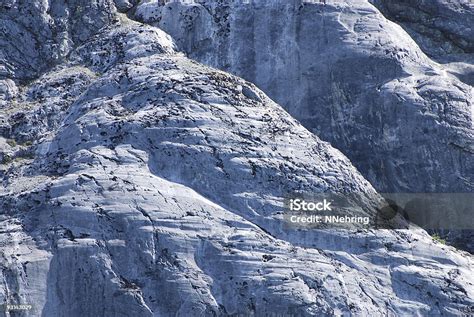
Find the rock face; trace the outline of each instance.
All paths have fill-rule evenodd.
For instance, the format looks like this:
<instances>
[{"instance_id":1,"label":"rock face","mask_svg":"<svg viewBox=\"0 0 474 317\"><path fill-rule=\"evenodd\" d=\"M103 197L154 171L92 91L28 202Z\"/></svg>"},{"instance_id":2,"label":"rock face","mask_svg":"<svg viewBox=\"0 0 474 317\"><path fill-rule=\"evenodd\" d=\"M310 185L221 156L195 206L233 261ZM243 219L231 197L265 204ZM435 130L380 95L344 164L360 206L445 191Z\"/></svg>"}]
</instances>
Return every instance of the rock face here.
<instances>
[{"instance_id":1,"label":"rock face","mask_svg":"<svg viewBox=\"0 0 474 317\"><path fill-rule=\"evenodd\" d=\"M473 261L470 255L435 241L422 230L297 230L284 227L281 214L285 195L295 191L322 192L358 192L365 200L364 213L373 214L377 193L343 154L315 136L252 84L244 80L193 61L178 52L171 37L159 29L130 21L112 7L110 12L97 12L98 16L112 15L111 22L70 50L66 56L31 82L22 84L23 69L5 81L0 126L1 137L0 238L0 303L33 305L30 316L180 316L273 315L316 316L350 314L358 316L379 315L457 315L471 311L474 301ZM122 0L120 10L127 10L132 4ZM14 65L15 57L7 57L8 63Z\"/></svg>"},{"instance_id":2,"label":"rock face","mask_svg":"<svg viewBox=\"0 0 474 317\"><path fill-rule=\"evenodd\" d=\"M447 61L452 60L470 58L465 55L474 54L474 27L474 3L467 0L452 1L436 0L430 1L376 0L371 1L390 19L399 23L404 27L426 53L432 57Z\"/></svg>"},{"instance_id":3,"label":"rock face","mask_svg":"<svg viewBox=\"0 0 474 317\"><path fill-rule=\"evenodd\" d=\"M474 3L465 0L453 1L434 0L430 1L400 1L372 0L373 4L377 6L387 18L400 24L410 35L427 55L444 66L448 71L470 86L474 86L474 27Z\"/></svg>"},{"instance_id":4,"label":"rock face","mask_svg":"<svg viewBox=\"0 0 474 317\"><path fill-rule=\"evenodd\" d=\"M65 0L55 1L37 0L33 1L5 0L0 5L0 28L2 32L0 39L0 77L7 76L22 81L27 81L33 79L66 56L74 46L86 40L100 29L117 18L115 6L111 0L88 1L84 0Z\"/></svg>"},{"instance_id":5,"label":"rock face","mask_svg":"<svg viewBox=\"0 0 474 317\"><path fill-rule=\"evenodd\" d=\"M193 58L212 66L228 71L253 82L294 116L306 127L347 155L364 176L381 192L472 192L474 188L473 95L470 58L474 41L472 30L473 6L466 1L374 1L380 6L413 22L409 27L433 32L414 37L424 47L447 47L448 53L458 54L457 64L441 65L430 60L411 37L399 26L389 21L368 1L327 1L327 5L314 1L217 1L175 2L164 5L146 0L135 8L135 18L159 27L175 37L179 46ZM441 56L439 52L427 49L431 55ZM435 12L443 12L438 18ZM446 37L437 37L441 32Z\"/></svg>"}]
</instances>

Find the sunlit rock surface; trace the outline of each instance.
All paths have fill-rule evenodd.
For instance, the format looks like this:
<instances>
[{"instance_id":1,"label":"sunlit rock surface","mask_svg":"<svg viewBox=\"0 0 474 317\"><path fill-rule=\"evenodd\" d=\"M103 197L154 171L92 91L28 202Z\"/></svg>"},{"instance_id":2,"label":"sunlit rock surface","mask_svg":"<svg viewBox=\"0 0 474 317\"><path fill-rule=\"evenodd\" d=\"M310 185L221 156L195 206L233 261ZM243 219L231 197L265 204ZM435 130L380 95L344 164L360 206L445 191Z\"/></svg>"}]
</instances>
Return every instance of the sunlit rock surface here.
<instances>
[{"instance_id":1,"label":"sunlit rock surface","mask_svg":"<svg viewBox=\"0 0 474 317\"><path fill-rule=\"evenodd\" d=\"M328 0L326 5L317 1L228 1L204 0L193 3L178 1L162 5L155 1L142 1L136 8L133 15L139 20L158 26L173 36L179 45L189 56L202 62L238 75L254 83L293 115L306 127L347 155L364 176L381 192L472 192L474 188L473 97L472 78L472 45L474 41L472 25L474 7L470 1L375 1L409 22L412 29L417 27L430 33L412 38L398 25L389 21L367 0L334 1ZM415 40L433 56L442 54L428 47L434 47L459 56L451 64L441 65L426 56Z\"/></svg>"},{"instance_id":2,"label":"sunlit rock surface","mask_svg":"<svg viewBox=\"0 0 474 317\"><path fill-rule=\"evenodd\" d=\"M305 231L285 228L281 220L285 195L295 191L322 192L359 192L366 200L365 213L374 214L373 202L379 198L372 186L364 179L343 154L311 133L251 83L195 62L179 53L171 37L159 29L138 24L116 13L116 22L91 35L38 78L24 85L13 75L3 85L0 124L0 175L2 183L0 190L0 303L31 304L34 308L25 316L181 316L272 315L317 316L347 314L359 316L398 315L438 315L455 316L471 311L474 304L473 263L470 255L435 241L421 230Z\"/></svg>"}]
</instances>

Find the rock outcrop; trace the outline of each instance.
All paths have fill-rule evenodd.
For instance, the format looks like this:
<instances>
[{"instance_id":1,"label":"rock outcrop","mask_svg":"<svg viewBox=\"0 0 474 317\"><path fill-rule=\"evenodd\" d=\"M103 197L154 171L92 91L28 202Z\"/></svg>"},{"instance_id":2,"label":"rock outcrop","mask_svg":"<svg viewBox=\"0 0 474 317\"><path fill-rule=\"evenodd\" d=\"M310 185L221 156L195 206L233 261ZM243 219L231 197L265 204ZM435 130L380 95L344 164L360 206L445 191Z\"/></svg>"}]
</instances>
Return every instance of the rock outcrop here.
<instances>
[{"instance_id":1,"label":"rock outcrop","mask_svg":"<svg viewBox=\"0 0 474 317\"><path fill-rule=\"evenodd\" d=\"M431 1L403 1L371 0L381 10L386 17L402 26L417 43L424 52L434 60L441 64L452 74L468 85L474 86L474 27L474 3L466 0L452 1L435 0Z\"/></svg>"},{"instance_id":2,"label":"rock outcrop","mask_svg":"<svg viewBox=\"0 0 474 317\"><path fill-rule=\"evenodd\" d=\"M435 241L422 230L298 230L284 227L282 219L284 196L295 191L359 193L366 203L362 211L372 216L378 194L343 154L311 133L251 83L194 61L179 53L171 37L159 29L131 21L111 8L109 12L98 12L98 16L112 16L110 23L69 49L68 54L44 70L38 79L23 83L27 70L12 68L19 76L10 75L3 86L0 125L1 164L0 211L0 302L12 304L32 304L32 311L6 315L57 316L179 316L273 315L313 316L347 314L360 316L395 315L457 315L471 312L474 302L473 260L470 255ZM121 0L121 11L130 10L132 3ZM7 62L15 66L16 57L7 54ZM50 2L34 1L37 5Z\"/></svg>"},{"instance_id":3,"label":"rock outcrop","mask_svg":"<svg viewBox=\"0 0 474 317\"><path fill-rule=\"evenodd\" d=\"M409 33L429 56L444 62L458 60L462 61L466 59L472 63L472 55L474 52L474 27L474 3L467 0L450 1L438 0L427 1L385 0L372 0L371 2L379 8L384 14L388 18L401 24Z\"/></svg>"},{"instance_id":4,"label":"rock outcrop","mask_svg":"<svg viewBox=\"0 0 474 317\"><path fill-rule=\"evenodd\" d=\"M37 0L33 1L11 0L4 0L0 5L0 26L1 30L0 43L1 48L0 55L0 78L7 77L15 79L23 83L36 78L46 70L62 60L73 48L86 40L100 29L118 18L114 4L112 0L87 1L83 0L63 0L57 1Z\"/></svg>"},{"instance_id":5,"label":"rock outcrop","mask_svg":"<svg viewBox=\"0 0 474 317\"><path fill-rule=\"evenodd\" d=\"M474 188L473 100L471 56L474 41L471 24L474 8L466 1L397 1L374 1L390 10L395 11L413 22L410 26L432 31L422 39L432 38L432 34L444 33L447 39L442 46L438 42L446 38L435 38L432 46L462 49L462 62L442 65L432 61L417 45L428 41L415 37L416 42L399 26L389 21L368 0L327 1L327 6L317 1L232 1L204 0L195 2L175 1L164 5L153 1L143 1L135 8L134 17L141 21L160 27L174 37L180 47L194 59L240 76L254 83L310 130L346 154L366 178L381 192L472 192Z\"/></svg>"}]
</instances>

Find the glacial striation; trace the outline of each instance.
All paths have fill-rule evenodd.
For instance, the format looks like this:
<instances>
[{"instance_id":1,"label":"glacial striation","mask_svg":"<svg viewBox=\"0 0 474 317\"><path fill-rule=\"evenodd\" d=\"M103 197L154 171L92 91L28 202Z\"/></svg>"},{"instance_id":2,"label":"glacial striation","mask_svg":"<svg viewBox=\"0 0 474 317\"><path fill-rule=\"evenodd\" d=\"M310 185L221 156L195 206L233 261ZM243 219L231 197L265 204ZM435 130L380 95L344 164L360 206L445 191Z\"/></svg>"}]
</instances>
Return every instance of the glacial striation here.
<instances>
[{"instance_id":1,"label":"glacial striation","mask_svg":"<svg viewBox=\"0 0 474 317\"><path fill-rule=\"evenodd\" d=\"M37 79L30 68L21 66L16 55L6 50L1 58L12 67L1 83L0 150L0 303L33 305L25 316L213 316L257 315L328 316L346 314L358 316L403 315L455 316L471 312L474 305L473 259L471 255L434 240L424 230L301 230L285 227L282 218L285 197L296 191L358 193L362 198L364 214L373 215L380 195L341 152L314 135L252 83L197 62L180 53L173 39L160 29L132 21L118 11L133 11L131 2L97 8L96 16L83 16L85 25L72 32L81 39L67 49L67 54L50 64L38 57ZM104 17L111 17L99 30L89 31L95 19L102 22ZM49 34L38 34L38 43L48 46ZM34 8L49 5L49 1L34 0ZM1 41L13 39L0 33ZM13 9L19 8L17 2L11 1Z\"/></svg>"}]
</instances>

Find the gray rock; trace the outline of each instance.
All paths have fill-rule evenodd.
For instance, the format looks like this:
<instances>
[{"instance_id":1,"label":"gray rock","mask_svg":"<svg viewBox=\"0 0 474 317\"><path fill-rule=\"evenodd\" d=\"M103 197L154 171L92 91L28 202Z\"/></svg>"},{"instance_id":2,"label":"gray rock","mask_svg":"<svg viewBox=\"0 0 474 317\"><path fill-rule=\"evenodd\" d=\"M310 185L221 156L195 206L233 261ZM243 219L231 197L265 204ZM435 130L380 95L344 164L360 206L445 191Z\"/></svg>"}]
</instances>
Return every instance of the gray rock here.
<instances>
[{"instance_id":1,"label":"gray rock","mask_svg":"<svg viewBox=\"0 0 474 317\"><path fill-rule=\"evenodd\" d=\"M52 1L38 0L32 1L8 0L0 5L0 54L0 79L6 77L22 81L28 81L36 78L43 72L62 60L71 50L75 46L86 40L104 26L110 24L113 20L117 19L116 10L112 0L100 0L91 2L86 0L68 0Z\"/></svg>"},{"instance_id":2,"label":"gray rock","mask_svg":"<svg viewBox=\"0 0 474 317\"><path fill-rule=\"evenodd\" d=\"M373 217L379 195L343 154L314 135L252 84L242 79L198 63L178 52L172 38L161 30L120 18L118 23L108 25L86 39L34 81L18 85L18 91L2 110L2 119L7 127L0 139L0 146L16 159L0 165L0 303L31 304L33 309L20 315L43 316L160 316L292 315L297 316L459 315L470 312L474 304L473 260L471 255L435 241L421 229L403 230L298 230L285 227L282 220L283 202L287 194L297 191L360 193L363 213ZM23 78L30 70L15 68L13 78ZM13 147L5 139L17 140ZM44 5L42 1L34 1L34 6Z\"/></svg>"},{"instance_id":3,"label":"gray rock","mask_svg":"<svg viewBox=\"0 0 474 317\"><path fill-rule=\"evenodd\" d=\"M440 0L425 1L381 0L371 0L388 18L401 24L417 42L426 53L432 57L443 61L460 59L462 61L469 57L465 55L474 53L474 6L474 2L467 0L450 1Z\"/></svg>"},{"instance_id":4,"label":"gray rock","mask_svg":"<svg viewBox=\"0 0 474 317\"><path fill-rule=\"evenodd\" d=\"M389 21L367 1L328 1L327 6L318 2L278 1L197 1L191 4L185 1L174 1L165 5L146 1L137 6L135 13L137 19L159 27L171 34L190 57L240 76L254 83L298 119L304 126L345 153L366 178L381 192L472 192L474 188L474 154L472 109L473 105L473 88L457 78L469 83L471 66L469 60L452 65L441 65L429 59L410 36L399 26ZM426 28L437 25L433 30L446 30L450 41L459 42L465 52L470 52L473 40L470 20L474 12L470 3L437 0L433 1L378 1L422 24L428 21Z\"/></svg>"},{"instance_id":5,"label":"gray rock","mask_svg":"<svg viewBox=\"0 0 474 317\"><path fill-rule=\"evenodd\" d=\"M41 100L41 106L25 112L49 115L37 109L56 106L55 94L60 97L70 88L82 93L67 103L58 124L47 125L34 144L38 155L31 161L12 162L4 177L4 187L0 187L1 219L0 244L2 248L0 302L33 304L32 316L181 316L290 314L295 316L347 314L362 315L457 315L473 306L472 256L436 242L421 230L378 231L298 230L284 229L281 217L284 195L295 190L357 192L366 198L368 215L374 212L371 202L378 197L373 188L340 152L318 139L250 83L241 79L199 64L177 53L169 36L159 30L131 23L104 30L72 52L67 61L24 89L25 97ZM22 134L23 129L12 127L12 135ZM40 93L51 94L52 98L41 99ZM105 47L109 54L100 54ZM58 89L48 91L52 84Z\"/></svg>"},{"instance_id":6,"label":"gray rock","mask_svg":"<svg viewBox=\"0 0 474 317\"><path fill-rule=\"evenodd\" d=\"M448 71L470 86L474 86L474 27L474 3L468 0L454 1L435 0L431 1L396 1L374 0L372 2L380 9L387 18L400 24L412 37L426 54L436 61L442 63Z\"/></svg>"},{"instance_id":7,"label":"gray rock","mask_svg":"<svg viewBox=\"0 0 474 317\"><path fill-rule=\"evenodd\" d=\"M18 91L18 90L14 81L10 79L3 79L5 80L0 80L0 107L4 106L17 95Z\"/></svg>"}]
</instances>

